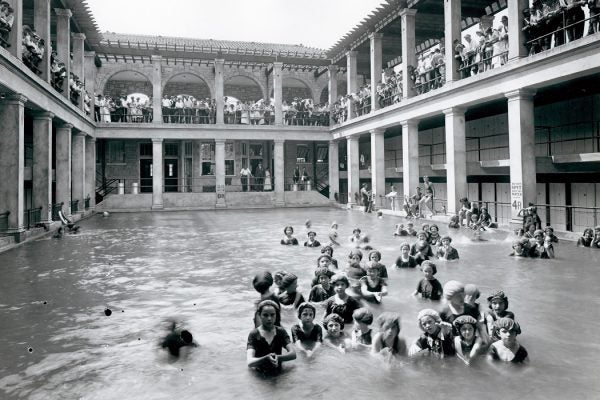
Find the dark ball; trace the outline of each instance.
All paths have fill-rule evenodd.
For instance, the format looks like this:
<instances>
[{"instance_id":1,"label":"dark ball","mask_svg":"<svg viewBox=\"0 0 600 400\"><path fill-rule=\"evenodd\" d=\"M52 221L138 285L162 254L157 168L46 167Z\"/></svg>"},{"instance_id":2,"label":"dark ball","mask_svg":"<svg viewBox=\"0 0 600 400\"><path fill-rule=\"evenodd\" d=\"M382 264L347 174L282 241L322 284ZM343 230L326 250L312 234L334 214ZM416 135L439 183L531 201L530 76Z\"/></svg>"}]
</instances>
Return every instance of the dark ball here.
<instances>
[{"instance_id":1,"label":"dark ball","mask_svg":"<svg viewBox=\"0 0 600 400\"><path fill-rule=\"evenodd\" d=\"M108 308L107 307L104 311L104 313L106 316L110 316L112 314L112 310Z\"/></svg>"}]
</instances>

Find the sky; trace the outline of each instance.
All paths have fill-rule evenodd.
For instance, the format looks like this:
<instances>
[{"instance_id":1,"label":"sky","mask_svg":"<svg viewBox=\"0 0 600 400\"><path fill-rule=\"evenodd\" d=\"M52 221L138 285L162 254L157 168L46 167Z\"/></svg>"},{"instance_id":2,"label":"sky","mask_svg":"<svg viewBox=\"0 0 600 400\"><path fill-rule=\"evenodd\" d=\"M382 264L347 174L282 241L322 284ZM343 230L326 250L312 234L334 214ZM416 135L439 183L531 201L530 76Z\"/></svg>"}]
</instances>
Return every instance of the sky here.
<instances>
[{"instance_id":1,"label":"sky","mask_svg":"<svg viewBox=\"0 0 600 400\"><path fill-rule=\"evenodd\" d=\"M328 49L386 0L228 0L222 1L209 0L87 0L101 32L107 31L121 33L187 37L193 38L265 42L285 44L301 44L305 46Z\"/></svg>"}]
</instances>

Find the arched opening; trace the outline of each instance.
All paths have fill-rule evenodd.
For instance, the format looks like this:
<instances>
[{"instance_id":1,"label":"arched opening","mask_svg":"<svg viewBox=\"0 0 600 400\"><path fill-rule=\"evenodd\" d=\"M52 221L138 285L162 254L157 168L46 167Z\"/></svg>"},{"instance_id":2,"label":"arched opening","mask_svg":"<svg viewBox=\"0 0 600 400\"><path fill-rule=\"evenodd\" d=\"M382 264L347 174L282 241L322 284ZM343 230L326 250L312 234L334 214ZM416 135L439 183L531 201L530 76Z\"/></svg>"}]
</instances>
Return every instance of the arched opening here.
<instances>
[{"instance_id":1,"label":"arched opening","mask_svg":"<svg viewBox=\"0 0 600 400\"><path fill-rule=\"evenodd\" d=\"M163 90L163 96L174 97L181 95L194 97L196 99L212 99L211 91L209 86L203 79L196 75L188 73L182 73L172 77L166 84Z\"/></svg>"},{"instance_id":2,"label":"arched opening","mask_svg":"<svg viewBox=\"0 0 600 400\"><path fill-rule=\"evenodd\" d=\"M151 81L143 74L136 71L131 71L121 71L111 76L104 86L104 96L109 96L114 99L134 93L141 93L151 98L153 93L153 89Z\"/></svg>"},{"instance_id":3,"label":"arched opening","mask_svg":"<svg viewBox=\"0 0 600 400\"><path fill-rule=\"evenodd\" d=\"M204 79L192 73L184 72L171 77L165 85L163 89L163 98L161 101L162 114L164 123L207 124L216 122L216 104L212 96L210 88Z\"/></svg>"},{"instance_id":4,"label":"arched opening","mask_svg":"<svg viewBox=\"0 0 600 400\"><path fill-rule=\"evenodd\" d=\"M312 92L310 88L302 81L298 79L286 77L282 81L282 95L283 101L289 104L295 101L308 99L313 100ZM271 98L274 92L271 88Z\"/></svg>"},{"instance_id":5,"label":"arched opening","mask_svg":"<svg viewBox=\"0 0 600 400\"><path fill-rule=\"evenodd\" d=\"M263 92L259 84L252 79L244 76L233 76L224 83L224 95L228 97L230 96L235 98L242 102L250 102L254 103L263 98Z\"/></svg>"},{"instance_id":6,"label":"arched opening","mask_svg":"<svg viewBox=\"0 0 600 400\"><path fill-rule=\"evenodd\" d=\"M140 72L130 70L117 72L108 79L104 86L103 94L98 96L97 103L100 109L100 122L130 122L139 123L152 121L152 97L153 89L152 84L148 78Z\"/></svg>"},{"instance_id":7,"label":"arched opening","mask_svg":"<svg viewBox=\"0 0 600 400\"><path fill-rule=\"evenodd\" d=\"M325 86L321 92L320 97L320 103L324 104L325 103L329 101L329 90L328 86ZM338 97L341 96L345 96L346 94L346 82L344 81L338 81L338 85L337 90Z\"/></svg>"}]
</instances>

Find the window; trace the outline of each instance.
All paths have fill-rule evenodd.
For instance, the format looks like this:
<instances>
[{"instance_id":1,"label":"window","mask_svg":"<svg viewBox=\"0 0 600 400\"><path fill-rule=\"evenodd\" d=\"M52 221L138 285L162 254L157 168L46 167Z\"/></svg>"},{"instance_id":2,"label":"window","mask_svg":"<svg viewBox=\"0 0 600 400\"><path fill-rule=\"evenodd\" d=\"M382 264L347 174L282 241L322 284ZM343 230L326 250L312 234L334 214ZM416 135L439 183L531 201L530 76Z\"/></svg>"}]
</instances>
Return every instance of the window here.
<instances>
[{"instance_id":1,"label":"window","mask_svg":"<svg viewBox=\"0 0 600 400\"><path fill-rule=\"evenodd\" d=\"M152 157L153 155L152 143L140 143L140 156L143 157Z\"/></svg>"},{"instance_id":2,"label":"window","mask_svg":"<svg viewBox=\"0 0 600 400\"><path fill-rule=\"evenodd\" d=\"M179 155L179 143L165 143L165 156L168 157L178 157Z\"/></svg>"},{"instance_id":3,"label":"window","mask_svg":"<svg viewBox=\"0 0 600 400\"><path fill-rule=\"evenodd\" d=\"M124 141L116 140L112 140L107 143L108 144L107 149L108 150L107 159L108 163L125 163L125 150Z\"/></svg>"},{"instance_id":4,"label":"window","mask_svg":"<svg viewBox=\"0 0 600 400\"><path fill-rule=\"evenodd\" d=\"M234 142L226 142L225 145L225 174L226 176L230 176L235 175L235 153Z\"/></svg>"},{"instance_id":5,"label":"window","mask_svg":"<svg viewBox=\"0 0 600 400\"><path fill-rule=\"evenodd\" d=\"M306 145L297 145L297 158L296 162L299 163L309 163L310 161L310 151L308 146Z\"/></svg>"},{"instance_id":6,"label":"window","mask_svg":"<svg viewBox=\"0 0 600 400\"><path fill-rule=\"evenodd\" d=\"M250 147L250 156L252 157L259 158L263 156L263 145L261 144L252 144L248 147Z\"/></svg>"},{"instance_id":7,"label":"window","mask_svg":"<svg viewBox=\"0 0 600 400\"><path fill-rule=\"evenodd\" d=\"M215 143L201 143L200 147L201 167L201 175L215 175Z\"/></svg>"},{"instance_id":8,"label":"window","mask_svg":"<svg viewBox=\"0 0 600 400\"><path fill-rule=\"evenodd\" d=\"M316 162L319 163L327 163L328 161L328 146L317 145L317 158Z\"/></svg>"}]
</instances>

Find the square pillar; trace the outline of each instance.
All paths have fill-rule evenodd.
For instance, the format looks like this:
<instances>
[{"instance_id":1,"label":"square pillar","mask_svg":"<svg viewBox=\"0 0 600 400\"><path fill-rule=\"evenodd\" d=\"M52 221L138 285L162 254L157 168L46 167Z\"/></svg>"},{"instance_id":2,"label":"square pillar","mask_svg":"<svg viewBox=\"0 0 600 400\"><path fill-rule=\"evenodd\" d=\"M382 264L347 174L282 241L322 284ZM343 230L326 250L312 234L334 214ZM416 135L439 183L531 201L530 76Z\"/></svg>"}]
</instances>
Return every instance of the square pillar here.
<instances>
[{"instance_id":1,"label":"square pillar","mask_svg":"<svg viewBox=\"0 0 600 400\"><path fill-rule=\"evenodd\" d=\"M20 60L22 59L22 52L23 46L22 42L23 36L23 0L8 0L8 2L13 9L13 17L14 19L10 34L9 41L10 46L8 49L11 55Z\"/></svg>"},{"instance_id":2,"label":"square pillar","mask_svg":"<svg viewBox=\"0 0 600 400\"><path fill-rule=\"evenodd\" d=\"M66 77L63 82L62 95L68 99L70 99L70 92L69 79L71 71L71 65L70 58L71 46L70 42L71 38L70 25L70 19L73 13L68 9L57 9L55 11L57 18L56 48L58 59L65 64L66 72Z\"/></svg>"},{"instance_id":3,"label":"square pillar","mask_svg":"<svg viewBox=\"0 0 600 400\"><path fill-rule=\"evenodd\" d=\"M274 173L274 177L275 205L277 207L283 207L285 204L285 168L284 147L285 141L282 139L274 139L274 165L275 169Z\"/></svg>"},{"instance_id":4,"label":"square pillar","mask_svg":"<svg viewBox=\"0 0 600 400\"><path fill-rule=\"evenodd\" d=\"M24 166L25 162L24 147L24 106L27 99L20 94L14 94L0 100L0 121L2 121L2 130L0 136L0 185L0 213L8 211L8 233L13 233L19 242L24 229Z\"/></svg>"},{"instance_id":5,"label":"square pillar","mask_svg":"<svg viewBox=\"0 0 600 400\"><path fill-rule=\"evenodd\" d=\"M63 211L67 216L71 215L71 209L70 205L71 197L71 187L72 183L71 176L72 171L71 168L72 126L71 124L64 124L56 129L56 160L55 173L56 203L63 203Z\"/></svg>"},{"instance_id":6,"label":"square pillar","mask_svg":"<svg viewBox=\"0 0 600 400\"><path fill-rule=\"evenodd\" d=\"M152 175L153 181L152 204L152 209L163 209L163 186L164 188L163 179L163 139L152 139L153 149Z\"/></svg>"},{"instance_id":7,"label":"square pillar","mask_svg":"<svg viewBox=\"0 0 600 400\"><path fill-rule=\"evenodd\" d=\"M85 61L84 54L84 44L86 36L82 33L72 33L73 63L73 72L80 81L85 82L85 78L84 65ZM84 111L84 99L85 95L82 93L79 98L79 102L78 107Z\"/></svg>"},{"instance_id":8,"label":"square pillar","mask_svg":"<svg viewBox=\"0 0 600 400\"><path fill-rule=\"evenodd\" d=\"M370 41L370 60L371 82L371 111L379 110L379 104L377 92L377 87L380 82L381 84L382 74L382 39L383 35L380 33L372 33L369 35Z\"/></svg>"},{"instance_id":9,"label":"square pillar","mask_svg":"<svg viewBox=\"0 0 600 400\"><path fill-rule=\"evenodd\" d=\"M374 129L370 131L371 135L371 184L374 200L377 207L381 206L381 196L385 196L385 161L384 138L385 129Z\"/></svg>"},{"instance_id":10,"label":"square pillar","mask_svg":"<svg viewBox=\"0 0 600 400\"><path fill-rule=\"evenodd\" d=\"M359 163L359 148L358 137L347 137L347 159L348 203L349 206L356 204L354 194L358 194L360 190Z\"/></svg>"},{"instance_id":11,"label":"square pillar","mask_svg":"<svg viewBox=\"0 0 600 400\"><path fill-rule=\"evenodd\" d=\"M457 39L460 44L461 40L461 0L444 0L444 15L445 49L446 83L460 79L460 75L458 70L459 66L459 62L454 56L455 47L454 42Z\"/></svg>"},{"instance_id":12,"label":"square pillar","mask_svg":"<svg viewBox=\"0 0 600 400\"><path fill-rule=\"evenodd\" d=\"M357 56L357 51L349 51L346 53L347 67L347 95L349 95L357 92L358 88ZM348 102L348 119L354 118L354 105L351 97Z\"/></svg>"},{"instance_id":13,"label":"square pillar","mask_svg":"<svg viewBox=\"0 0 600 400\"><path fill-rule=\"evenodd\" d=\"M401 23L402 67L402 98L409 98L414 96L415 92L413 83L410 77L409 67L416 67L416 58L415 23L417 10L405 8L400 11Z\"/></svg>"},{"instance_id":14,"label":"square pillar","mask_svg":"<svg viewBox=\"0 0 600 400\"><path fill-rule=\"evenodd\" d=\"M419 153L418 126L418 122L413 120L401 121L402 131L402 141L403 163L403 191L404 195L411 196L411 193L415 192L415 188L419 185Z\"/></svg>"},{"instance_id":15,"label":"square pillar","mask_svg":"<svg viewBox=\"0 0 600 400\"><path fill-rule=\"evenodd\" d=\"M152 55L151 58L153 69L152 77L153 95L152 101L153 113L153 123L158 124L163 123L162 112L162 63L162 57L159 55ZM162 175L162 162L160 169ZM162 194L161 196L161 208L162 206ZM161 143L161 149L162 147L162 141ZM161 155L162 158L162 152Z\"/></svg>"},{"instance_id":16,"label":"square pillar","mask_svg":"<svg viewBox=\"0 0 600 400\"><path fill-rule=\"evenodd\" d=\"M522 218L517 216L518 212L530 202L535 203L537 195L536 188L535 130L534 111L534 101L535 91L527 89L522 89L505 94L508 99L508 119L511 191L511 221L522 225Z\"/></svg>"},{"instance_id":17,"label":"square pillar","mask_svg":"<svg viewBox=\"0 0 600 400\"><path fill-rule=\"evenodd\" d=\"M85 139L86 135L82 132L79 132L74 135L72 140L71 171L72 182L71 191L71 197L72 201L78 200L78 212L82 212L84 208L85 191Z\"/></svg>"},{"instance_id":18,"label":"square pillar","mask_svg":"<svg viewBox=\"0 0 600 400\"><path fill-rule=\"evenodd\" d=\"M446 164L447 180L447 210L449 214L453 215L457 213L460 204L459 199L468 196L467 174L465 120L465 110L460 108L451 108L443 111L445 115Z\"/></svg>"},{"instance_id":19,"label":"square pillar","mask_svg":"<svg viewBox=\"0 0 600 400\"><path fill-rule=\"evenodd\" d=\"M52 122L54 115L49 112L42 112L34 115L33 120L33 164L32 168L33 194L33 208L42 207L41 214L41 223L48 224L52 222L52 153L53 146L52 139Z\"/></svg>"},{"instance_id":20,"label":"square pillar","mask_svg":"<svg viewBox=\"0 0 600 400\"><path fill-rule=\"evenodd\" d=\"M283 63L277 61L273 63L273 83L274 99L275 125L283 125L283 113L282 104L283 100L282 73Z\"/></svg>"},{"instance_id":21,"label":"square pillar","mask_svg":"<svg viewBox=\"0 0 600 400\"><path fill-rule=\"evenodd\" d=\"M507 3L508 30L510 33L508 37L508 60L515 60L529 55L525 44L525 36L522 31L523 27L523 16L522 11L527 8L529 8L529 0L512 0Z\"/></svg>"},{"instance_id":22,"label":"square pillar","mask_svg":"<svg viewBox=\"0 0 600 400\"><path fill-rule=\"evenodd\" d=\"M337 202L335 195L337 192L339 200L339 147L338 142L334 141L330 141L329 144L328 158L329 180L329 198L331 202Z\"/></svg>"},{"instance_id":23,"label":"square pillar","mask_svg":"<svg viewBox=\"0 0 600 400\"><path fill-rule=\"evenodd\" d=\"M90 210L94 210L95 206L96 180L96 139L87 135L85 145L85 186L84 190L85 198L89 197L90 201L89 204Z\"/></svg>"},{"instance_id":24,"label":"square pillar","mask_svg":"<svg viewBox=\"0 0 600 400\"><path fill-rule=\"evenodd\" d=\"M215 167L216 189L217 198L216 205L217 208L226 208L225 193L225 139L215 139Z\"/></svg>"},{"instance_id":25,"label":"square pillar","mask_svg":"<svg viewBox=\"0 0 600 400\"><path fill-rule=\"evenodd\" d=\"M96 99L95 86L96 72L97 68L95 64L95 59L96 53L92 51L90 52L85 52L84 57L84 83L85 89L90 97L90 113L91 113L90 117L93 121L95 118L95 103Z\"/></svg>"},{"instance_id":26,"label":"square pillar","mask_svg":"<svg viewBox=\"0 0 600 400\"><path fill-rule=\"evenodd\" d=\"M329 97L328 98L330 117L330 125L333 125L333 120L334 104L337 100L338 95L337 91L338 87L337 76L338 78L338 66L333 64L328 66L328 93Z\"/></svg>"},{"instance_id":27,"label":"square pillar","mask_svg":"<svg viewBox=\"0 0 600 400\"><path fill-rule=\"evenodd\" d=\"M216 111L216 124L224 124L224 59L215 59L215 89Z\"/></svg>"},{"instance_id":28,"label":"square pillar","mask_svg":"<svg viewBox=\"0 0 600 400\"><path fill-rule=\"evenodd\" d=\"M44 50L43 57L38 67L40 69L41 73L40 77L47 82L50 82L51 52L51 37L50 33L51 21L51 7L50 0L34 0L34 28L39 37L44 40ZM41 219L45 219L43 215Z\"/></svg>"}]
</instances>

